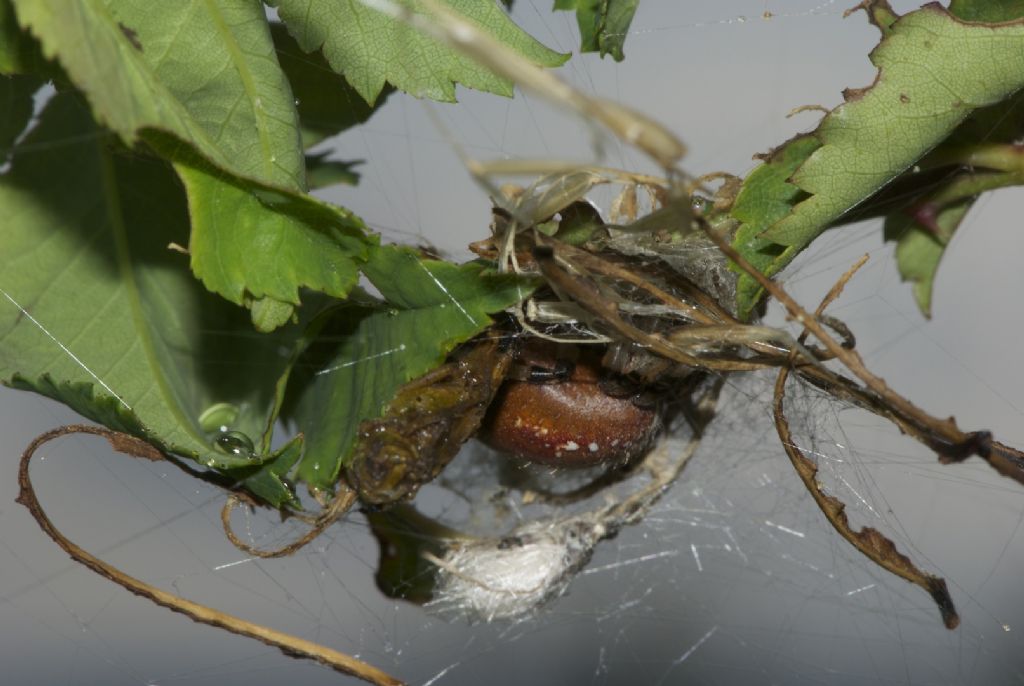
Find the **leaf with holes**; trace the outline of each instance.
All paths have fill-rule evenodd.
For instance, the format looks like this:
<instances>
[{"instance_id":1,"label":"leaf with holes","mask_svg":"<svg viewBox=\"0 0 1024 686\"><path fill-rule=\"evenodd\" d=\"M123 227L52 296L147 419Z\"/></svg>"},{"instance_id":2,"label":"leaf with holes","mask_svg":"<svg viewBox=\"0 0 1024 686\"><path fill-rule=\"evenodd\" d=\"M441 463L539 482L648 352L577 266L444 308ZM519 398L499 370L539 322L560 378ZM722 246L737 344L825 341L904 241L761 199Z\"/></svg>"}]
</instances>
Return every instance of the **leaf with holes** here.
<instances>
[{"instance_id":1,"label":"leaf with holes","mask_svg":"<svg viewBox=\"0 0 1024 686\"><path fill-rule=\"evenodd\" d=\"M808 137L818 144L771 193L761 194L758 205L746 204L743 223L736 240L737 249L759 253L765 274L776 274L821 233L914 164L945 139L976 109L1001 101L1024 86L1024 21L989 24L964 22L934 3L896 19L881 1L866 6L883 31L883 39L869 56L879 71L875 82L867 88L846 90L846 102L827 114L814 132L795 139L783 146L805 146ZM763 293L749 277L741 276L739 309L750 312ZM749 176L740 197L759 177L760 168ZM768 165L788 153L775 150ZM780 218L778 207L788 208ZM774 253L766 262L764 253Z\"/></svg>"}]
</instances>

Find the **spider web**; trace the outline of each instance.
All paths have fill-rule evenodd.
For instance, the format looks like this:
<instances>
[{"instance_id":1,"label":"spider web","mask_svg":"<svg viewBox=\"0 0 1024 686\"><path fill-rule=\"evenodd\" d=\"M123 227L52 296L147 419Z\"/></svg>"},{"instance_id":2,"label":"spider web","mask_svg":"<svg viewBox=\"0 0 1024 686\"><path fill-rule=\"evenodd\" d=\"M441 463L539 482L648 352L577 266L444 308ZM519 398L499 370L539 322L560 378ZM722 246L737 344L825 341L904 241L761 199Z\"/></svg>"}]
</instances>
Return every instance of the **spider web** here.
<instances>
[{"instance_id":1,"label":"spider web","mask_svg":"<svg viewBox=\"0 0 1024 686\"><path fill-rule=\"evenodd\" d=\"M374 584L378 547L361 515L353 515L295 556L280 560L249 560L226 542L218 524L222 494L160 464L126 460L92 439L71 439L47 450L33 472L49 514L71 539L137 577L214 607L339 648L417 684L817 683L944 684L1002 683L1021 678L1018 631L1024 630L1024 602L1014 583L1024 558L1020 489L976 461L948 467L880 421L807 389L793 388L787 407L801 446L817 457L826 489L846 501L853 523L878 527L923 568L946 577L964 623L947 632L926 593L877 569L832 532L798 481L778 444L768 408L774 375L729 378L715 423L682 478L644 520L602 545L565 595L524 620L474 625L384 597ZM865 56L878 37L860 15L843 21L834 2L663 2L644 1L634 22L623 65L576 56L564 71L581 88L636 106L677 130L690 147L687 170L748 172L751 156L813 125L812 114L783 118L795 105L839 103L841 87L869 84L874 73ZM75 417L47 400L0 388L3 461L0 466L0 655L9 684L188 684L345 683L344 677L156 608L65 559L14 501L16 456L34 435ZM953 413L964 428L988 428L1010 445L1023 445L1016 293L1024 280L1011 258L1022 247L1015 222L1024 193L1009 191L987 196L972 213L943 261L930 323L919 316L876 224L847 228L815 245L785 276L785 285L804 305L813 306L840 273L865 251L873 257L830 311L852 327L867 363L896 389L939 416ZM453 140L474 158L528 157L596 162L595 143L587 126L527 97L506 101L461 90L459 108L431 107L443 129L417 101L397 97L367 125L333 142L339 158L367 158L360 186L327 197L351 208L392 241L432 244L452 258L466 258L465 244L485 235L490 205L453 153ZM550 13L548 3L517 0L516 19L544 42L565 52L576 47L572 15ZM459 521L471 514L454 478L426 488L419 501L428 512ZM239 534L267 547L295 536L295 526L239 515ZM600 163L645 172L645 161L611 141L599 141ZM453 466L464 473L495 461L482 447L470 446Z\"/></svg>"}]
</instances>

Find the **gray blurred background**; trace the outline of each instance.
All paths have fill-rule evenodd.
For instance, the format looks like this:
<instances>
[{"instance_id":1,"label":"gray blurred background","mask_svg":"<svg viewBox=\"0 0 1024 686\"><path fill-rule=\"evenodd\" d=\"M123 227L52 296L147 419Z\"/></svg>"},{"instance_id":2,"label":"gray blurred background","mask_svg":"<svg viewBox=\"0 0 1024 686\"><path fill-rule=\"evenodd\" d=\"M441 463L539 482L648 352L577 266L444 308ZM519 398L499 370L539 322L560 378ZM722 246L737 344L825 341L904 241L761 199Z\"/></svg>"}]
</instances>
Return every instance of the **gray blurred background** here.
<instances>
[{"instance_id":1,"label":"gray blurred background","mask_svg":"<svg viewBox=\"0 0 1024 686\"><path fill-rule=\"evenodd\" d=\"M1024 682L1024 596L1015 585L1024 557L1023 490L975 461L945 468L894 429L811 397L793 405L811 423L825 481L849 503L853 521L879 527L925 568L946 577L964 620L960 630L946 631L925 593L874 568L830 530L790 469L769 421L764 379L735 380L708 440L679 483L647 519L606 544L564 597L525 622L477 627L434 617L419 608L382 597L372 581L377 546L357 514L290 559L250 562L224 539L217 516L223 495L163 464L144 463L111 453L100 440L75 437L47 447L33 469L42 502L70 539L136 576L200 602L351 652L415 684L786 683L983 684ZM675 130L691 148L684 165L691 173L750 171L752 156L815 124L815 113L784 117L796 105L838 105L842 88L868 85L875 73L866 56L878 37L861 14L842 20L843 5L813 2L677 2L642 0L622 64L576 55L561 72L579 87L642 109ZM15 502L17 457L34 435L77 418L41 397L0 389L0 660L4 684L208 685L348 682L329 670L286 658L274 649L195 624L127 593L68 560ZM872 258L831 311L852 326L868 363L894 387L939 416L954 414L965 429L988 428L1007 443L1023 446L1019 313L1022 191L986 195L969 217L942 261L931 322L919 315L875 224L849 227L817 244L784 276L786 287L811 306L855 258L867 251ZM643 159L608 140L598 158L587 127L533 99L506 100L461 90L459 106L430 105L448 131L438 130L421 102L397 95L369 124L333 142L339 159L365 159L360 186L330 190L325 196L356 211L390 240L433 244L451 258L467 258L466 243L486 236L490 203L464 172L447 135L478 159L526 157L565 159L644 170ZM550 14L550 2L516 1L514 17L551 48L575 52L578 38L572 14ZM275 527L264 514L236 518L243 536ZM276 535L282 540L297 530L286 526Z\"/></svg>"}]
</instances>

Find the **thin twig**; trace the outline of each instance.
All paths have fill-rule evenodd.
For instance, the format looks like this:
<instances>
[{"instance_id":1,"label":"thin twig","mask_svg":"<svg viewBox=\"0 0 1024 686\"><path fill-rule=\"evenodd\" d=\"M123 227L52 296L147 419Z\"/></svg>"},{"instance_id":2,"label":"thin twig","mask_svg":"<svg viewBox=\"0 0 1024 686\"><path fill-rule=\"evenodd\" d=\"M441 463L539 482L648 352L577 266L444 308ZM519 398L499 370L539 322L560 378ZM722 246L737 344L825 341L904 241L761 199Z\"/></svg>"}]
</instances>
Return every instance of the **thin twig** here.
<instances>
[{"instance_id":1,"label":"thin twig","mask_svg":"<svg viewBox=\"0 0 1024 686\"><path fill-rule=\"evenodd\" d=\"M349 655L273 629L241 619L169 593L126 574L89 553L66 538L55 526L45 513L35 493L29 474L30 460L39 447L56 438L66 435L84 433L102 436L108 440L116 451L153 460L163 459L158 451L139 439L116 431L88 425L67 425L47 432L35 438L22 455L18 475L20 490L17 502L25 506L46 534L76 561L131 592L184 615L197 622L217 627L239 635L249 637L278 648L287 656L314 660L345 674L382 686L400 686L403 682L372 666Z\"/></svg>"},{"instance_id":2,"label":"thin twig","mask_svg":"<svg viewBox=\"0 0 1024 686\"><path fill-rule=\"evenodd\" d=\"M363 0L366 5L404 22L467 56L491 71L557 106L565 107L588 122L599 122L617 137L643 151L668 171L673 171L677 162L686 152L685 146L666 128L640 112L612 101L594 97L575 88L531 62L446 6L432 0L419 0L430 15L417 14L408 7L389 0Z\"/></svg>"},{"instance_id":3,"label":"thin twig","mask_svg":"<svg viewBox=\"0 0 1024 686\"><path fill-rule=\"evenodd\" d=\"M724 372L755 370L787 363L790 350L786 349L780 354L765 357L735 358L691 355L669 338L642 330L620 316L619 305L600 292L594 283L581 272L582 263L577 265L573 248L552 238L537 234L533 255L543 275L554 291L572 299L595 318L612 328L617 334L644 347L657 355L682 365ZM796 347L808 364L820 364L816 357L791 339L786 343ZM655 297L663 296L671 301L676 299L651 284L644 288ZM758 341L741 341L752 349L764 348ZM699 336L703 327L694 324L690 337ZM592 256L589 262L592 269L599 258ZM765 330L759 327L758 336L763 336ZM785 332L777 331L779 335L789 338ZM680 331L691 331L691 327L685 327ZM722 336L718 333L714 337L717 341ZM738 323L735 327L747 327Z\"/></svg>"},{"instance_id":4,"label":"thin twig","mask_svg":"<svg viewBox=\"0 0 1024 686\"><path fill-rule=\"evenodd\" d=\"M620 266L610 261L601 259L592 253L566 244L562 243L558 245L558 250L565 253L566 258L574 264L578 264L589 269L600 269L604 274L635 286L640 289L645 291L653 297L677 311L683 313L685 317L695 322L708 325L720 324L722 321L679 299L631 271ZM543 243L551 245L552 241Z\"/></svg>"},{"instance_id":5,"label":"thin twig","mask_svg":"<svg viewBox=\"0 0 1024 686\"><path fill-rule=\"evenodd\" d=\"M712 228L704 225L705 233L729 259L758 282L768 293L782 304L793 318L820 341L838 360L894 410L930 431L924 438L925 443L941 456L954 459L962 459L971 454L987 457L991 444L990 438L986 440L986 432L966 433L959 429L953 419L940 420L930 415L896 392L889 388L885 380L871 372L855 350L845 348L831 336L822 324L802 307L777 284L766 277Z\"/></svg>"}]
</instances>

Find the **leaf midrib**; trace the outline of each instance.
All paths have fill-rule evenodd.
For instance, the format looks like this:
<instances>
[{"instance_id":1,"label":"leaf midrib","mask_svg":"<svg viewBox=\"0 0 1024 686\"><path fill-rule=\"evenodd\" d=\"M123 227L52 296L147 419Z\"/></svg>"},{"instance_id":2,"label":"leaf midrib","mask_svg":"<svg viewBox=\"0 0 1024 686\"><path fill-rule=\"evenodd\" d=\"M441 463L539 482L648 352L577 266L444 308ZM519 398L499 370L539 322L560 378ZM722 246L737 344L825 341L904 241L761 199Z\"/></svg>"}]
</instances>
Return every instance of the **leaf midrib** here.
<instances>
[{"instance_id":1,"label":"leaf midrib","mask_svg":"<svg viewBox=\"0 0 1024 686\"><path fill-rule=\"evenodd\" d=\"M115 247L115 258L131 312L133 326L147 362L148 370L157 387L166 412L174 417L179 428L199 445L205 445L205 438L196 431L190 417L186 416L176 399L153 344L152 331L143 313L140 294L127 237L127 227L118 188L117 177L111 152L103 147L97 146L96 151L100 164L105 209L110 225ZM133 407L132 412L138 416L138 412ZM140 399L132 399L134 404Z\"/></svg>"},{"instance_id":2,"label":"leaf midrib","mask_svg":"<svg viewBox=\"0 0 1024 686\"><path fill-rule=\"evenodd\" d=\"M203 4L215 27L229 53L239 75L248 98L248 102L252 104L253 115L257 122L257 129L261 150L260 158L264 176L268 179L275 179L275 165L271 160L274 156L271 151L272 147L267 126L268 116L257 100L262 97L257 90L251 71L244 67L248 64L233 33L229 30L224 21L223 13L213 0L205 0Z\"/></svg>"}]
</instances>

